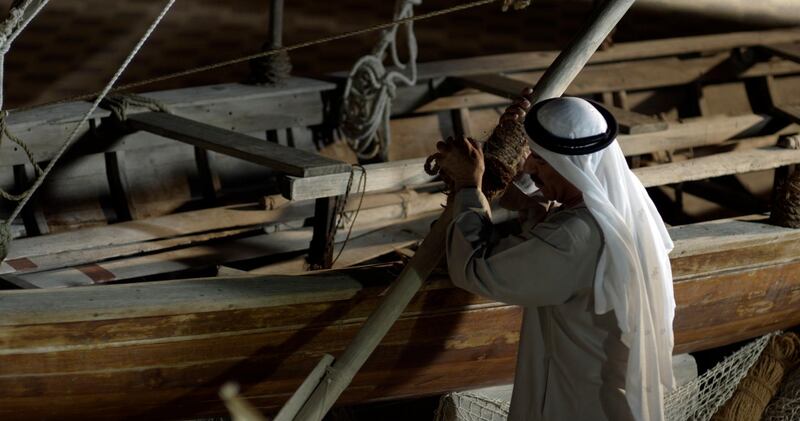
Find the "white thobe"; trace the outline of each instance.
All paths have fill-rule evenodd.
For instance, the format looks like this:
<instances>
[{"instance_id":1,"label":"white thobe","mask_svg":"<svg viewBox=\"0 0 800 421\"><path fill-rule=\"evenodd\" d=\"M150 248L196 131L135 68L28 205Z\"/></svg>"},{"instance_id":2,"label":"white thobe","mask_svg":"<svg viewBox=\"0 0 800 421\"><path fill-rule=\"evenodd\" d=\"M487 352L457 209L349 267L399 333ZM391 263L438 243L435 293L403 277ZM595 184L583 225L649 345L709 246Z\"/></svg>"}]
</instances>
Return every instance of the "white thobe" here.
<instances>
[{"instance_id":1,"label":"white thobe","mask_svg":"<svg viewBox=\"0 0 800 421\"><path fill-rule=\"evenodd\" d=\"M620 332L613 311L602 315L595 315L593 285L598 260L603 247L602 231L587 208L580 206L553 212L533 227L524 226L521 235L499 238L494 232L488 203L482 193L473 187L458 191L454 201L454 219L449 229L446 250L449 273L454 284L471 292L496 300L524 307L513 392L509 417L509 421L566 420L584 421L601 420L625 421L633 420L624 392L628 348L620 341Z\"/></svg>"}]
</instances>

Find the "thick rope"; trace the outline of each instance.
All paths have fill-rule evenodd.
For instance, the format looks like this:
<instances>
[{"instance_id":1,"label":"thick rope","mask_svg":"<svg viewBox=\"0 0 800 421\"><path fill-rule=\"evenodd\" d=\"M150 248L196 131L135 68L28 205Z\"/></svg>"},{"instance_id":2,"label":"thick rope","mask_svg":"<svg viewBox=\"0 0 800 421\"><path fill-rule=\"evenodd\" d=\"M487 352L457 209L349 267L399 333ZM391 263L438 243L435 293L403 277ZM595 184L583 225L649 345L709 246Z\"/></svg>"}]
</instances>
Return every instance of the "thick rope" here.
<instances>
[{"instance_id":1,"label":"thick rope","mask_svg":"<svg viewBox=\"0 0 800 421\"><path fill-rule=\"evenodd\" d=\"M388 148L391 137L389 123L392 99L396 96L397 83L412 87L416 83L417 75L416 61L418 53L417 42L413 28L413 21L406 24L406 42L408 49L408 63L402 63L397 52L397 34L399 24L384 31L381 40L371 54L363 57L356 62L349 75L343 94L342 119L341 129L348 144L360 160L369 160L380 154L383 161L388 160ZM396 0L394 20L401 20L413 16L413 7L421 4L421 0ZM392 63L398 70L387 71L383 63L387 48L390 52ZM408 67L408 75L401 72Z\"/></svg>"},{"instance_id":2,"label":"thick rope","mask_svg":"<svg viewBox=\"0 0 800 421\"><path fill-rule=\"evenodd\" d=\"M776 393L786 374L796 367L800 359L800 338L795 334L790 332L782 335L773 337L760 357L738 385L735 393L718 411L713 417L711 421L760 420L766 408Z\"/></svg>"},{"instance_id":3,"label":"thick rope","mask_svg":"<svg viewBox=\"0 0 800 421\"><path fill-rule=\"evenodd\" d=\"M32 152L24 141L10 132L6 120L8 114L5 110L0 113L0 144L2 144L2 139L7 138L18 146L23 152L34 169L36 175L39 176L44 172L36 162ZM0 188L0 197L10 201L20 201L28 194L27 190L18 194L14 194Z\"/></svg>"},{"instance_id":4,"label":"thick rope","mask_svg":"<svg viewBox=\"0 0 800 421\"><path fill-rule=\"evenodd\" d=\"M271 85L280 86L290 75L292 68L290 57L287 52L283 51L276 54L249 61L251 72L246 82L249 83L263 85ZM262 50L269 48L269 44L265 44Z\"/></svg>"},{"instance_id":5,"label":"thick rope","mask_svg":"<svg viewBox=\"0 0 800 421\"><path fill-rule=\"evenodd\" d=\"M175 2L175 0L169 0L160 13L153 22L105 87L99 94L90 108L85 114L81 120L73 129L68 137L51 160L48 165L37 178L32 186L25 192L25 196L21 199L9 218L5 221L6 231L12 220L16 218L35 192L42 184L60 158L76 139L80 129L88 120L98 107L100 102L105 98L122 73L127 67L149 37ZM7 244L3 243L3 248L7 249Z\"/></svg>"},{"instance_id":6,"label":"thick rope","mask_svg":"<svg viewBox=\"0 0 800 421\"><path fill-rule=\"evenodd\" d=\"M397 25L424 20L461 11L494 3L501 0L477 0L469 3L393 21L375 25L365 28L292 45L211 64L197 67L125 84L111 90L110 93L116 93L156 83L190 75L222 68L260 58L339 40L345 39L393 27ZM74 96L50 102L18 108L14 111L23 111L47 105L53 105L68 102L92 99L100 95L103 91ZM512 5L521 5L527 4L524 0L513 0Z\"/></svg>"},{"instance_id":7,"label":"thick rope","mask_svg":"<svg viewBox=\"0 0 800 421\"><path fill-rule=\"evenodd\" d=\"M529 152L528 142L522 124L516 121L511 120L499 123L495 128L490 136L483 144L485 168L481 189L489 200L500 196L518 173ZM439 167L436 161L437 154L433 154L426 159L423 170L428 174L434 176L438 174L451 191L453 183L444 174L440 174Z\"/></svg>"}]
</instances>

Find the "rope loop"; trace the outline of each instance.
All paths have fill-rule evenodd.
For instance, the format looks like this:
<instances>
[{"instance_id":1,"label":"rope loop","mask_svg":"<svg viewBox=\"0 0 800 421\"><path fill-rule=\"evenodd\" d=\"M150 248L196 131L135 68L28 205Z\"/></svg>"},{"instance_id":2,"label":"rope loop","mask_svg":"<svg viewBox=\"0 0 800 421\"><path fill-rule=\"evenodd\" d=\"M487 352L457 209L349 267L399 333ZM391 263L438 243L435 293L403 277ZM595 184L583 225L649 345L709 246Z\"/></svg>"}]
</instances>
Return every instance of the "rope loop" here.
<instances>
[{"instance_id":1,"label":"rope loop","mask_svg":"<svg viewBox=\"0 0 800 421\"><path fill-rule=\"evenodd\" d=\"M413 28L413 7L420 4L422 0L396 0L394 21L404 21L406 42L408 50L407 62L403 62L398 51L397 33L401 23L396 24L382 31L381 39L371 54L363 57L356 62L349 75L343 95L342 118L340 129L349 146L353 149L360 160L372 159L380 154L383 161L388 160L388 147L391 137L389 125L392 99L396 96L398 84L413 86L417 79L416 63L418 52L417 43ZM383 63L388 51L393 66L401 70L387 70Z\"/></svg>"},{"instance_id":2,"label":"rope loop","mask_svg":"<svg viewBox=\"0 0 800 421\"><path fill-rule=\"evenodd\" d=\"M102 98L98 106L105 109L109 110L113 115L116 120L121 122L126 120L130 108L136 107L145 108L152 111L158 112L171 113L171 111L167 105L155 99L132 93L117 93L108 95Z\"/></svg>"}]
</instances>

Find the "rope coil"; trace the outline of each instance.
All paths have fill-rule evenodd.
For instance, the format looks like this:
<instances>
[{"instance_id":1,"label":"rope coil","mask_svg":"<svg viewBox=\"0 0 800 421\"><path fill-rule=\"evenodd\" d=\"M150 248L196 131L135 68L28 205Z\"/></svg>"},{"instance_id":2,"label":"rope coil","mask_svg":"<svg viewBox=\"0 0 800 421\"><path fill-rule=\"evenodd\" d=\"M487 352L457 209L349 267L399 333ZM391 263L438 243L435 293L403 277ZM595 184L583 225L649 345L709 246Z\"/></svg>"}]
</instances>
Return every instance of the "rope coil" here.
<instances>
[{"instance_id":1,"label":"rope coil","mask_svg":"<svg viewBox=\"0 0 800 421\"><path fill-rule=\"evenodd\" d=\"M408 63L403 63L399 57L397 39L398 24L383 32L381 40L371 54L363 57L356 62L349 75L343 95L342 118L341 129L349 146L353 149L360 160L369 160L380 154L383 161L388 160L388 147L391 138L389 123L392 99L396 96L397 85L413 86L417 79L416 61L418 53L417 43L413 28L413 20L404 24L408 51ZM395 6L394 21L413 18L413 7L421 4L421 0L398 0ZM393 66L400 69L388 71L382 62L388 49ZM408 69L408 76L400 71Z\"/></svg>"}]
</instances>

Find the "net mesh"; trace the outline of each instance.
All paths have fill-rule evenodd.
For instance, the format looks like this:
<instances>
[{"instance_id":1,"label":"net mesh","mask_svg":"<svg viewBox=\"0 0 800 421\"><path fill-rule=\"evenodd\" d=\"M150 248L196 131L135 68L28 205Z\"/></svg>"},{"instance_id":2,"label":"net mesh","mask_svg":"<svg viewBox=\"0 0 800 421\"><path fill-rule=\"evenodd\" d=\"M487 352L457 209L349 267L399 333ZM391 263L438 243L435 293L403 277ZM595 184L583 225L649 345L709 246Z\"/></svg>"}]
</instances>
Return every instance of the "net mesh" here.
<instances>
[{"instance_id":1,"label":"net mesh","mask_svg":"<svg viewBox=\"0 0 800 421\"><path fill-rule=\"evenodd\" d=\"M709 421L719 408L731 397L739 383L758 359L771 338L779 332L774 332L759 338L745 345L702 375L680 386L665 396L665 418L670 421ZM506 421L510 402L485 396L472 392L453 392L442 397L436 415L436 421ZM785 388L793 387L786 395L780 408L772 411L779 414L774 418L764 418L771 421L796 420L800 419L800 372L795 371L792 387L786 384ZM775 405L773 402L767 412Z\"/></svg>"}]
</instances>

